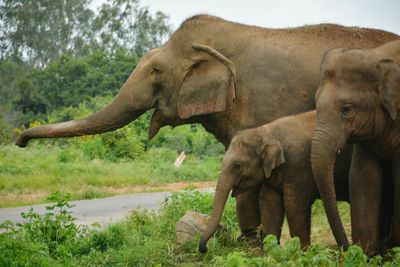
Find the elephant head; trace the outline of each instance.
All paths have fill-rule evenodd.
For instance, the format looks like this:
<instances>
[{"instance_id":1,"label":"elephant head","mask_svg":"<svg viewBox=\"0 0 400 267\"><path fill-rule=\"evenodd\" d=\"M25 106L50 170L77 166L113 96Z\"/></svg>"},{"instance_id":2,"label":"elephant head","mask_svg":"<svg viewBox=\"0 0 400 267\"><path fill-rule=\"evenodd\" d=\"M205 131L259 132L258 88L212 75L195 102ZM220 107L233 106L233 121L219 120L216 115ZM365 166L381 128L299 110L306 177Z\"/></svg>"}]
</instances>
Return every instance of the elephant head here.
<instances>
[{"instance_id":1,"label":"elephant head","mask_svg":"<svg viewBox=\"0 0 400 267\"><path fill-rule=\"evenodd\" d=\"M100 111L85 118L54 124L45 125L29 129L23 132L16 142L18 146L25 147L30 139L39 138L66 137L96 134L114 130L122 127L139 117L147 110L155 109L149 130L149 138L153 137L163 125L174 125L198 121L199 116L223 111L232 105L235 97L236 79L236 72L234 63L210 45L203 44L213 42L207 39L208 33L195 35L185 27L181 27L163 47L151 50L142 58L137 66L111 103Z\"/></svg>"},{"instance_id":2,"label":"elephant head","mask_svg":"<svg viewBox=\"0 0 400 267\"><path fill-rule=\"evenodd\" d=\"M353 49L336 49L329 52L325 57L321 66L321 78L319 87L316 94L317 123L312 143L312 153L311 157L313 173L320 192L331 228L338 244L347 249L348 241L338 211L336 201L333 174L336 157L344 143L372 142L378 141L385 136L399 115L400 101L400 67L396 64L394 55L400 56L400 42L396 41L374 49L365 50ZM398 51L395 53L385 53L385 51Z\"/></svg>"},{"instance_id":3,"label":"elephant head","mask_svg":"<svg viewBox=\"0 0 400 267\"><path fill-rule=\"evenodd\" d=\"M244 130L235 135L230 144L223 159L220 176L217 182L215 193L212 216L206 229L202 236L199 246L199 250L204 254L207 250L206 244L210 238L216 231L221 219L224 207L230 192L232 189L232 198L247 190L257 187L261 187L264 180L269 178L273 169L278 166L284 163L285 159L282 147L279 141L273 138L269 132L269 128L260 127L252 129Z\"/></svg>"}]
</instances>

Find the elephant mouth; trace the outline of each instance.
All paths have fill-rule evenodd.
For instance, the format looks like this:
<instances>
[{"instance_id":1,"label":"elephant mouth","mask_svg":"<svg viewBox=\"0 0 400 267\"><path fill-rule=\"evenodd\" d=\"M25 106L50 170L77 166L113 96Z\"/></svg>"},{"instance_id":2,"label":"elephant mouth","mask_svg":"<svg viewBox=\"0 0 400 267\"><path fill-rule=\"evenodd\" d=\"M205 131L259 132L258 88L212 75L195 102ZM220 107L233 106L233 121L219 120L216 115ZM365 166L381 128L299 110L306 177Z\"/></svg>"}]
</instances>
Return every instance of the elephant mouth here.
<instances>
[{"instance_id":1,"label":"elephant mouth","mask_svg":"<svg viewBox=\"0 0 400 267\"><path fill-rule=\"evenodd\" d=\"M162 118L160 111L156 108L153 113L151 118L150 125L148 131L148 138L151 139L159 132L160 128L166 125L163 119Z\"/></svg>"},{"instance_id":2,"label":"elephant mouth","mask_svg":"<svg viewBox=\"0 0 400 267\"><path fill-rule=\"evenodd\" d=\"M237 197L241 192L242 190L238 187L233 187L231 195L232 199L233 198Z\"/></svg>"},{"instance_id":3,"label":"elephant mouth","mask_svg":"<svg viewBox=\"0 0 400 267\"><path fill-rule=\"evenodd\" d=\"M349 135L351 136L347 137L346 142L348 144L355 144L360 142L369 143L373 143L371 142L367 142L372 138L367 137L363 137L354 135Z\"/></svg>"},{"instance_id":4,"label":"elephant mouth","mask_svg":"<svg viewBox=\"0 0 400 267\"><path fill-rule=\"evenodd\" d=\"M196 123L196 119L192 118L184 120L178 118L172 115L168 116L163 115L163 112L158 108L158 104L157 104L152 115L149 128L148 131L148 138L151 139L157 134L162 127L169 125L173 127L188 123Z\"/></svg>"}]
</instances>

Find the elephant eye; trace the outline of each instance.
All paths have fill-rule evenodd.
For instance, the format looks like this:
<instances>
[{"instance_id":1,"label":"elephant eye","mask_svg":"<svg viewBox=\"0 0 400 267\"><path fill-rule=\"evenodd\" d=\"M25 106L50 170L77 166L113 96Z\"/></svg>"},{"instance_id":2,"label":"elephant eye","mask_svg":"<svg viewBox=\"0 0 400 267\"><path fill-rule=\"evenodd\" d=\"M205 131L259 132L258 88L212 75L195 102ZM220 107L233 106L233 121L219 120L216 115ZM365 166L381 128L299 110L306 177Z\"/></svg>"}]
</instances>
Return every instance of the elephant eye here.
<instances>
[{"instance_id":1,"label":"elephant eye","mask_svg":"<svg viewBox=\"0 0 400 267\"><path fill-rule=\"evenodd\" d=\"M235 163L232 168L233 171L237 173L241 172L242 168L242 164L238 162L239 163Z\"/></svg>"},{"instance_id":2,"label":"elephant eye","mask_svg":"<svg viewBox=\"0 0 400 267\"><path fill-rule=\"evenodd\" d=\"M160 74L161 72L161 70L159 68L155 67L153 67L150 73L153 74Z\"/></svg>"},{"instance_id":3,"label":"elephant eye","mask_svg":"<svg viewBox=\"0 0 400 267\"><path fill-rule=\"evenodd\" d=\"M351 113L352 109L352 104L350 103L345 103L341 108L341 113L344 115L349 115Z\"/></svg>"}]
</instances>

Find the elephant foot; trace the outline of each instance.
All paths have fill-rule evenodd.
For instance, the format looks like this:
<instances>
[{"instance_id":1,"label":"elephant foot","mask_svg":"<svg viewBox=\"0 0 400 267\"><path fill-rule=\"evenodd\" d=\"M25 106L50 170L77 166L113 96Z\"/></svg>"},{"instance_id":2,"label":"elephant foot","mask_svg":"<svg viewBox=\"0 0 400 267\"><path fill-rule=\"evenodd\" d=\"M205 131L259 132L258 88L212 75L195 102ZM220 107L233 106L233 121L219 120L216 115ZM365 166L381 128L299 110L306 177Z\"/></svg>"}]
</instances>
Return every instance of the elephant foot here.
<instances>
[{"instance_id":1,"label":"elephant foot","mask_svg":"<svg viewBox=\"0 0 400 267\"><path fill-rule=\"evenodd\" d=\"M241 235L237 237L237 241L240 242L245 242L249 244L253 247L262 246L262 242L260 232L261 231L257 228L249 230L243 231L242 231Z\"/></svg>"},{"instance_id":2,"label":"elephant foot","mask_svg":"<svg viewBox=\"0 0 400 267\"><path fill-rule=\"evenodd\" d=\"M252 238L257 237L258 233L259 235L259 230L256 228L248 230L244 230L240 233L242 234L236 239L239 241L242 239L247 238Z\"/></svg>"}]
</instances>

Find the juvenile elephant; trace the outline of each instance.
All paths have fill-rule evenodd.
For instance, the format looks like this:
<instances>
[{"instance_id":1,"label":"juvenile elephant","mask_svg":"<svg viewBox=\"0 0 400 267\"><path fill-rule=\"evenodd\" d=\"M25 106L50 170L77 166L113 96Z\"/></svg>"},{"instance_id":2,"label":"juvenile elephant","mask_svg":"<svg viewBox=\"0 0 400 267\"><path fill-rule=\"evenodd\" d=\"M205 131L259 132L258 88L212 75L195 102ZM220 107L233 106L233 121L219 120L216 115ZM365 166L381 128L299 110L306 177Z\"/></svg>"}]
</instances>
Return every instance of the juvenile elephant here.
<instances>
[{"instance_id":1,"label":"juvenile elephant","mask_svg":"<svg viewBox=\"0 0 400 267\"><path fill-rule=\"evenodd\" d=\"M389 41L399 39L397 35L379 30L345 27L337 25L325 24L286 29L268 29L230 22L216 17L205 15L198 15L188 19L174 32L169 40L160 48L152 50L142 57L137 66L111 103L99 112L82 119L36 127L25 130L16 141L17 145L24 147L30 139L78 136L101 133L118 129L133 121L148 110L154 109L149 129L150 139L165 125L175 126L190 123L200 123L221 142L227 146L235 133L242 129L258 126L278 118L311 110L315 108L314 94L318 85L320 60L327 50L337 47L374 47ZM258 192L249 191L237 197L238 217L241 229L245 233L251 234L260 223L258 211L252 209L258 202Z\"/></svg>"},{"instance_id":2,"label":"juvenile elephant","mask_svg":"<svg viewBox=\"0 0 400 267\"><path fill-rule=\"evenodd\" d=\"M238 133L233 139L223 159L221 173L216 188L212 217L206 230L202 236L199 247L201 252L207 252L206 245L209 239L215 232L219 224L223 211L225 203L231 190L233 198L244 192L262 187L259 201L259 205L251 208L260 209L262 228L262 237L273 234L280 238L284 215L286 213L291 235L299 237L303 248L310 244L311 206L314 201L319 195L310 164L311 143L316 121L316 111L306 113L282 118L259 127L245 130ZM337 200L348 200L348 175L352 149L349 145L342 152L338 158L335 170L335 184L337 184Z\"/></svg>"},{"instance_id":3,"label":"juvenile elephant","mask_svg":"<svg viewBox=\"0 0 400 267\"><path fill-rule=\"evenodd\" d=\"M374 255L383 249L384 243L392 230L392 245L400 245L400 121L399 117L400 99L400 41L394 41L373 49L336 49L329 52L322 61L320 86L316 94L317 117L317 124L312 144L312 166L316 181L318 185L332 230L337 239L342 240L346 238L337 209L335 197L335 189L333 185L333 167L335 163L337 153L345 143L355 143L350 176L350 192L353 242L360 244L369 255Z\"/></svg>"}]
</instances>

